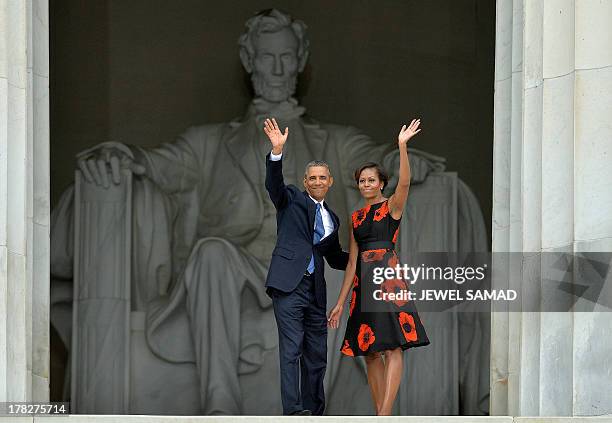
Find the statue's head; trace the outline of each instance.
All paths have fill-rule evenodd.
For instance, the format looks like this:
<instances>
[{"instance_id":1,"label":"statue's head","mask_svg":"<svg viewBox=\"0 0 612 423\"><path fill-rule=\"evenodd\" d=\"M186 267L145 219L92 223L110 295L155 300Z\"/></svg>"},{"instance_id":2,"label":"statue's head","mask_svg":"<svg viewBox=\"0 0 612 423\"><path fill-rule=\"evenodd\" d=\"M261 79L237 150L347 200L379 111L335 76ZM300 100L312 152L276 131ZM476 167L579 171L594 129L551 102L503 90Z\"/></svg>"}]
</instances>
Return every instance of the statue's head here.
<instances>
[{"instance_id":1,"label":"statue's head","mask_svg":"<svg viewBox=\"0 0 612 423\"><path fill-rule=\"evenodd\" d=\"M286 100L294 94L297 82L298 73L302 72L306 64L309 52L309 44L306 34L306 26L301 20L294 20L291 16L276 9L269 9L260 12L246 22L247 30L239 39L241 61L246 71L250 74L256 96L271 102L280 102Z\"/></svg>"}]
</instances>

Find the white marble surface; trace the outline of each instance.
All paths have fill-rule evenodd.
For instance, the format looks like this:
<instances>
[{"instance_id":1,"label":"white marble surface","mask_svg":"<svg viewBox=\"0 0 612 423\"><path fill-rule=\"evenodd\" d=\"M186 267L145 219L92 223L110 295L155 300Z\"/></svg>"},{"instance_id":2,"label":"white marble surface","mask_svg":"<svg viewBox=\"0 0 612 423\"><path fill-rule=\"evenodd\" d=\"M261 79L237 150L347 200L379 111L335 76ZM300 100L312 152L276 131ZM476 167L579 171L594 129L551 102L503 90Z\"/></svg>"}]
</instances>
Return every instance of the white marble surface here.
<instances>
[{"instance_id":1,"label":"white marble surface","mask_svg":"<svg viewBox=\"0 0 612 423\"><path fill-rule=\"evenodd\" d=\"M612 209L612 141L612 126L610 118L612 114L612 66L604 69L582 70L576 72L575 115L575 194L575 240L589 240L612 237L612 219L610 218Z\"/></svg>"},{"instance_id":2,"label":"white marble surface","mask_svg":"<svg viewBox=\"0 0 612 423\"><path fill-rule=\"evenodd\" d=\"M364 422L413 423L512 423L512 417L505 416L493 417L471 416L390 416L386 417L366 416L310 416L306 417L298 416L206 416L199 417L148 416L73 416L65 417L61 416L51 417L34 417L34 423L81 423L97 422L104 423L138 423L143 422L166 423L188 423L223 422L227 423L234 422L264 423L279 422L319 422L323 421L327 423ZM0 423L4 423L1 419Z\"/></svg>"},{"instance_id":3,"label":"white marble surface","mask_svg":"<svg viewBox=\"0 0 612 423\"><path fill-rule=\"evenodd\" d=\"M511 154L513 102L515 92L513 79L513 59L515 26L513 21L516 14L514 8L516 2L508 1L496 1L496 29L495 68L493 161L494 159L493 178L492 244L493 251L509 251L510 245ZM491 324L490 388L491 392L490 403L491 413L495 415L507 414L509 393L509 336L511 324L508 313L492 313ZM506 286L508 282L505 274L493 273L494 283ZM494 265L506 269L507 264L502 256L497 256Z\"/></svg>"},{"instance_id":4,"label":"white marble surface","mask_svg":"<svg viewBox=\"0 0 612 423\"><path fill-rule=\"evenodd\" d=\"M49 144L50 132L49 109L49 78L39 76L34 73L33 80L33 88L34 114L33 129L34 139L42 141L40 142L35 142L33 153L35 164L33 170L33 219L34 223L48 227L50 226L50 165L48 157L50 157Z\"/></svg>"},{"instance_id":5,"label":"white marble surface","mask_svg":"<svg viewBox=\"0 0 612 423\"><path fill-rule=\"evenodd\" d=\"M512 49L512 72L514 73L523 71L523 52L524 46L523 42L524 16L524 1L502 1L503 3L512 3L512 22L511 20L512 28L512 39L511 43Z\"/></svg>"},{"instance_id":6,"label":"white marble surface","mask_svg":"<svg viewBox=\"0 0 612 423\"><path fill-rule=\"evenodd\" d=\"M522 252L538 252L541 248L542 220L542 159L542 124L543 120L542 113L542 94L543 88L541 84L525 89L522 102L524 115L520 160L521 172L520 200L521 210L520 219L522 223Z\"/></svg>"},{"instance_id":7,"label":"white marble surface","mask_svg":"<svg viewBox=\"0 0 612 423\"><path fill-rule=\"evenodd\" d=\"M50 154L49 147L50 131L49 108L49 30L48 26L49 14L49 2L44 0L34 0L29 7L29 21L33 23L30 32L30 37L32 56L28 71L30 75L29 99L31 108L30 126L32 133L32 171L31 175L32 187L30 198L32 205L32 217L31 224L33 229L32 250L32 292L31 309L32 326L30 355L32 377L31 399L35 401L47 401L49 397L50 345L49 323L50 319L50 270L49 266L50 254Z\"/></svg>"},{"instance_id":8,"label":"white marble surface","mask_svg":"<svg viewBox=\"0 0 612 423\"><path fill-rule=\"evenodd\" d=\"M542 23L543 17L543 0L531 0L523 2L524 13L523 16L523 29L522 50L524 81L523 79L524 89L527 90L542 85L543 65L542 57L543 41L543 27ZM525 118L529 115L526 113ZM525 104L522 106L527 107Z\"/></svg>"},{"instance_id":9,"label":"white marble surface","mask_svg":"<svg viewBox=\"0 0 612 423\"><path fill-rule=\"evenodd\" d=\"M543 56L544 60L540 59L543 66L543 78L554 78L566 75L574 71L574 18L575 0L556 0L554 1L543 1L543 8L542 24L543 32Z\"/></svg>"},{"instance_id":10,"label":"white marble surface","mask_svg":"<svg viewBox=\"0 0 612 423\"><path fill-rule=\"evenodd\" d=\"M612 1L608 0L575 0L575 25L575 42L576 46L575 65L576 69L594 69L612 65L612 24Z\"/></svg>"},{"instance_id":11,"label":"white marble surface","mask_svg":"<svg viewBox=\"0 0 612 423\"><path fill-rule=\"evenodd\" d=\"M0 9L0 24L2 28L0 44L0 279L2 304L0 313L0 401L23 401L35 399L41 401L48 400L49 344L49 185L48 24L48 2L40 0L9 0ZM33 76L36 71L41 76Z\"/></svg>"},{"instance_id":12,"label":"white marble surface","mask_svg":"<svg viewBox=\"0 0 612 423\"><path fill-rule=\"evenodd\" d=\"M509 211L510 189L509 177L510 169L510 125L511 91L512 81L510 79L495 82L495 94L494 143L493 152L496 165L493 170L493 188L494 192L493 201L497 202L493 209L492 232L493 244L497 246L497 250L504 250L508 248L509 240Z\"/></svg>"},{"instance_id":13,"label":"white marble surface","mask_svg":"<svg viewBox=\"0 0 612 423\"><path fill-rule=\"evenodd\" d=\"M521 213L522 209L521 180L522 182L522 148L523 118L522 103L523 93L522 72L513 73L512 82L511 128L510 144L509 148L510 160L509 185L510 189L509 214L509 251L522 251L522 245L523 237Z\"/></svg>"},{"instance_id":14,"label":"white marble surface","mask_svg":"<svg viewBox=\"0 0 612 423\"><path fill-rule=\"evenodd\" d=\"M402 422L415 423L514 423L612 423L612 416L588 417L517 417L503 416L491 417L469 416L392 416L386 417L364 416L352 416L348 417L336 416L311 417L289 416L198 416L188 417L166 416L128 416L72 415L71 416L21 417L0 417L0 423L67 423L137 423L144 422L167 423L196 423L221 422L229 423L256 422L262 423L279 422L318 422L323 421L327 423L362 422L379 422L398 423Z\"/></svg>"},{"instance_id":15,"label":"white marble surface","mask_svg":"<svg viewBox=\"0 0 612 423\"><path fill-rule=\"evenodd\" d=\"M539 387L541 394L539 400L539 415L572 415L573 393L573 373L567 370L573 368L573 346L572 337L568 335L569 328L573 328L573 313L561 312L539 313L541 326L545 330L541 330L540 364Z\"/></svg>"},{"instance_id":16,"label":"white marble surface","mask_svg":"<svg viewBox=\"0 0 612 423\"><path fill-rule=\"evenodd\" d=\"M8 92L8 80L0 73L0 199L3 201L0 201L0 246L7 246L7 218L8 202L4 199L7 199L8 187L8 164L7 160L8 146L6 130L7 126L8 112L7 104ZM0 12L0 17L3 15ZM1 18L0 25L2 25ZM2 61L0 58L0 65Z\"/></svg>"},{"instance_id":17,"label":"white marble surface","mask_svg":"<svg viewBox=\"0 0 612 423\"><path fill-rule=\"evenodd\" d=\"M8 251L7 282L7 323L6 327L7 347L7 366L5 370L7 391L6 401L25 401L27 389L26 378L27 367L26 354L26 346L25 297L26 269L25 256Z\"/></svg>"},{"instance_id":18,"label":"white marble surface","mask_svg":"<svg viewBox=\"0 0 612 423\"><path fill-rule=\"evenodd\" d=\"M34 224L34 243L36 247L34 250L33 265L33 277L32 284L33 288L32 303L32 372L37 375L46 379L48 384L49 372L49 319L50 307L49 266L48 262L49 252L49 227L45 226Z\"/></svg>"},{"instance_id":19,"label":"white marble surface","mask_svg":"<svg viewBox=\"0 0 612 423\"><path fill-rule=\"evenodd\" d=\"M610 395L612 383L612 356L610 352L612 348L612 341L610 337L612 330L612 315L608 312L586 312L584 313L574 313L573 318L573 380L573 414L580 415L591 415L612 414L612 395Z\"/></svg>"},{"instance_id":20,"label":"white marble surface","mask_svg":"<svg viewBox=\"0 0 612 423\"><path fill-rule=\"evenodd\" d=\"M495 67L495 82L503 81L510 78L512 70L512 46L513 32L512 19L513 15L512 12L513 2L509 1L496 1L496 12Z\"/></svg>"},{"instance_id":21,"label":"white marble surface","mask_svg":"<svg viewBox=\"0 0 612 423\"><path fill-rule=\"evenodd\" d=\"M0 301L0 375L5 375L8 367L8 349L7 344L9 339L7 336L5 328L6 328L8 324L7 301ZM7 298L8 291L7 288L7 274L8 250L5 246L0 245L0 298ZM6 378L2 378L0 381L0 398L6 398L7 392ZM1 201L0 206L2 206Z\"/></svg>"},{"instance_id":22,"label":"white marble surface","mask_svg":"<svg viewBox=\"0 0 612 423\"><path fill-rule=\"evenodd\" d=\"M515 417L513 421L516 423L592 423L612 423L612 416L592 416L590 417Z\"/></svg>"},{"instance_id":23,"label":"white marble surface","mask_svg":"<svg viewBox=\"0 0 612 423\"><path fill-rule=\"evenodd\" d=\"M26 255L26 193L27 186L26 163L26 103L25 88L14 85L17 81L8 80L7 99L8 108L7 125L6 129L7 133L7 196L6 200L8 204L7 215L7 243L9 250L22 255Z\"/></svg>"},{"instance_id":24,"label":"white marble surface","mask_svg":"<svg viewBox=\"0 0 612 423\"><path fill-rule=\"evenodd\" d=\"M0 224L6 225L6 245L8 250L6 268L6 306L3 332L7 335L4 347L7 349L5 367L0 370L5 377L0 378L4 386L5 397L1 400L25 401L28 389L27 376L28 319L26 315L28 290L26 244L28 234L27 219L27 136L26 125L27 101L26 48L27 44L25 2L8 1L0 12L6 30L2 33L4 50L2 55L6 61L6 89L0 99L4 104L0 131L7 136L0 141L6 145L2 148L6 153L6 194L0 201L6 205L6 220Z\"/></svg>"},{"instance_id":25,"label":"white marble surface","mask_svg":"<svg viewBox=\"0 0 612 423\"><path fill-rule=\"evenodd\" d=\"M612 55L612 2L563 0L551 2L536 0L532 1L497 1L497 22L496 63L493 225L493 251L549 252L560 248L569 251L612 251L612 125L612 70L609 59ZM608 313L583 315L566 313L511 313L504 315L497 313L492 317L491 402L493 413L528 415L610 414L609 388L612 384L612 365L609 358L612 319ZM539 295L538 256L528 254L520 272L511 273L511 285L515 284L533 300ZM510 101L500 82L506 80L505 65L508 60L508 50L512 51L512 91ZM553 418L517 419L517 421L571 421ZM510 128L511 136L506 136L506 127ZM513 37L507 39L511 28Z\"/></svg>"},{"instance_id":26,"label":"white marble surface","mask_svg":"<svg viewBox=\"0 0 612 423\"><path fill-rule=\"evenodd\" d=\"M541 179L542 189L542 205L541 216L542 228L541 237L543 250L570 244L573 240L573 229L574 209L573 205L574 173L574 73L563 76L545 80L543 96L542 149L541 153L542 165Z\"/></svg>"}]
</instances>

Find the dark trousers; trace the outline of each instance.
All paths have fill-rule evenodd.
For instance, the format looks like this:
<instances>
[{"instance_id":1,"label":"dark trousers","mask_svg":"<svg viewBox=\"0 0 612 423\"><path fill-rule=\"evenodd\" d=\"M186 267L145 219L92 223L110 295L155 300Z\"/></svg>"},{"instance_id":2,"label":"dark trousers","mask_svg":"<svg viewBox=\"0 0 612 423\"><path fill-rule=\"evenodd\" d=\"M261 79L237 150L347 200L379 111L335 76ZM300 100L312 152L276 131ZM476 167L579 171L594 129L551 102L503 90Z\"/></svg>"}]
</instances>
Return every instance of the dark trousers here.
<instances>
[{"instance_id":1,"label":"dark trousers","mask_svg":"<svg viewBox=\"0 0 612 423\"><path fill-rule=\"evenodd\" d=\"M272 295L273 306L279 334L279 348L281 383L281 393L283 408L283 414L288 415L304 409L312 410L313 415L322 415L325 407L325 401L323 381L326 369L327 351L327 320L325 308L316 304L314 288L314 276L303 278L295 290L290 293L285 293L275 290Z\"/></svg>"}]
</instances>

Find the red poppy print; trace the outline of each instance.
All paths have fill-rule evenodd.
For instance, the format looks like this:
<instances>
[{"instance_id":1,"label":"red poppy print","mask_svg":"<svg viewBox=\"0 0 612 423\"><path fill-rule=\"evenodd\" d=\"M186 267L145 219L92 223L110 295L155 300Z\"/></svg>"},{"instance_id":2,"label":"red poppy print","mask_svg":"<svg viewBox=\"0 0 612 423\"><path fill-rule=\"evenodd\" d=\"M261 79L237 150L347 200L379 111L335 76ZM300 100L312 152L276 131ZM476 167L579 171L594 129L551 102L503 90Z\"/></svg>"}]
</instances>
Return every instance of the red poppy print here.
<instances>
[{"instance_id":1,"label":"red poppy print","mask_svg":"<svg viewBox=\"0 0 612 423\"><path fill-rule=\"evenodd\" d=\"M399 263L397 257L397 256L395 253L389 258L388 263L388 267L395 268Z\"/></svg>"},{"instance_id":2,"label":"red poppy print","mask_svg":"<svg viewBox=\"0 0 612 423\"><path fill-rule=\"evenodd\" d=\"M384 217L388 215L389 212L388 203L386 200L376 211L373 219L376 221L381 221Z\"/></svg>"},{"instance_id":3,"label":"red poppy print","mask_svg":"<svg viewBox=\"0 0 612 423\"><path fill-rule=\"evenodd\" d=\"M383 259L383 257L387 251L386 249L375 249L373 250L367 250L362 252L361 257L362 261L365 262L379 261Z\"/></svg>"},{"instance_id":4,"label":"red poppy print","mask_svg":"<svg viewBox=\"0 0 612 423\"><path fill-rule=\"evenodd\" d=\"M356 294L354 290L352 293L351 301L350 302L349 317L351 316L356 302Z\"/></svg>"},{"instance_id":5,"label":"red poppy print","mask_svg":"<svg viewBox=\"0 0 612 423\"><path fill-rule=\"evenodd\" d=\"M395 244L397 241L397 239L399 231L399 226L396 230L392 239L392 242Z\"/></svg>"},{"instance_id":6,"label":"red poppy print","mask_svg":"<svg viewBox=\"0 0 612 423\"><path fill-rule=\"evenodd\" d=\"M348 356L354 356L354 354L348 343L348 340L344 340L344 344L341 350L342 353Z\"/></svg>"},{"instance_id":7,"label":"red poppy print","mask_svg":"<svg viewBox=\"0 0 612 423\"><path fill-rule=\"evenodd\" d=\"M370 326L366 324L361 324L359 331L358 337L358 341L359 347L362 351L367 351L372 344L374 343L375 339L374 333Z\"/></svg>"},{"instance_id":8,"label":"red poppy print","mask_svg":"<svg viewBox=\"0 0 612 423\"><path fill-rule=\"evenodd\" d=\"M357 276L358 275L354 275L353 282L353 289L357 288L358 284L359 284L359 280Z\"/></svg>"},{"instance_id":9,"label":"red poppy print","mask_svg":"<svg viewBox=\"0 0 612 423\"><path fill-rule=\"evenodd\" d=\"M381 290L385 293L393 293L397 294L403 291L407 290L407 286L405 282L401 279L386 279L381 285ZM399 307L403 306L407 303L407 299L394 299L392 302Z\"/></svg>"},{"instance_id":10,"label":"red poppy print","mask_svg":"<svg viewBox=\"0 0 612 423\"><path fill-rule=\"evenodd\" d=\"M407 341L412 342L417 340L417 333L415 325L413 316L409 314L404 312L400 312L399 317L399 321L403 334Z\"/></svg>"},{"instance_id":11,"label":"red poppy print","mask_svg":"<svg viewBox=\"0 0 612 423\"><path fill-rule=\"evenodd\" d=\"M352 215L353 228L356 228L362 224L366 217L368 212L369 212L371 206L369 205L365 207L354 212Z\"/></svg>"}]
</instances>

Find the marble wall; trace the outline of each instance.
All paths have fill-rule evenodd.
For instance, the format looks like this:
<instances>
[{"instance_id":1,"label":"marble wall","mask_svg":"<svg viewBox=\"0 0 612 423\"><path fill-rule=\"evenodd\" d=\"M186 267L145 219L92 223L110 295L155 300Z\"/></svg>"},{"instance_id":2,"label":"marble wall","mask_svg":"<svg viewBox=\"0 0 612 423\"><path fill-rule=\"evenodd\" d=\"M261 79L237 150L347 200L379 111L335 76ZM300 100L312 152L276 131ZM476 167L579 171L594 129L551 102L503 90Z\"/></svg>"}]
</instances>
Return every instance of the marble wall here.
<instances>
[{"instance_id":1,"label":"marble wall","mask_svg":"<svg viewBox=\"0 0 612 423\"><path fill-rule=\"evenodd\" d=\"M46 401L49 397L49 151L49 118L48 3L43 0L0 0L0 401Z\"/></svg>"},{"instance_id":2,"label":"marble wall","mask_svg":"<svg viewBox=\"0 0 612 423\"><path fill-rule=\"evenodd\" d=\"M546 252L612 252L612 246L612 103L612 0L498 0L497 5L494 142L493 252L522 252L522 259L509 281L538 296L541 287L533 284L534 279L541 282L545 268ZM599 415L612 413L612 398L609 394L612 379L611 338L605 334L612 333L612 310L596 304L592 313L494 313L491 363L492 414L529 415Z\"/></svg>"}]
</instances>

